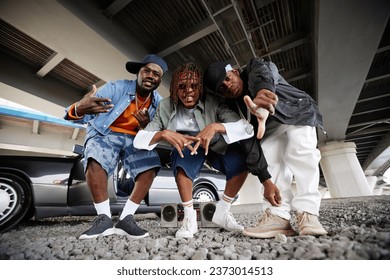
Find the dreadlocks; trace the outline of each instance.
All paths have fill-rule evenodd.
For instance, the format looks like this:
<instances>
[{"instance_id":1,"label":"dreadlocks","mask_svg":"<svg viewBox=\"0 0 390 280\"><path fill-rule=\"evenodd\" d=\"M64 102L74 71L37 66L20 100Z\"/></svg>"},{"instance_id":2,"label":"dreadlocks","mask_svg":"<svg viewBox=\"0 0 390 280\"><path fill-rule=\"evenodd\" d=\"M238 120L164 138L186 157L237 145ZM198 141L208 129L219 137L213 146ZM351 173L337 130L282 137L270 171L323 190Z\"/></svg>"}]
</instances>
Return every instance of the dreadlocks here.
<instances>
[{"instance_id":1,"label":"dreadlocks","mask_svg":"<svg viewBox=\"0 0 390 280\"><path fill-rule=\"evenodd\" d=\"M176 105L178 104L179 96L178 98L179 90L183 90L182 86L184 79L186 85L184 89L186 89L191 86L193 90L198 90L200 95L199 98L200 100L202 97L203 84L202 82L203 74L201 70L193 63L187 63L175 69L172 77L170 85L170 99L172 104ZM198 82L194 85L193 83L195 79ZM178 87L180 83L180 88Z\"/></svg>"}]
</instances>

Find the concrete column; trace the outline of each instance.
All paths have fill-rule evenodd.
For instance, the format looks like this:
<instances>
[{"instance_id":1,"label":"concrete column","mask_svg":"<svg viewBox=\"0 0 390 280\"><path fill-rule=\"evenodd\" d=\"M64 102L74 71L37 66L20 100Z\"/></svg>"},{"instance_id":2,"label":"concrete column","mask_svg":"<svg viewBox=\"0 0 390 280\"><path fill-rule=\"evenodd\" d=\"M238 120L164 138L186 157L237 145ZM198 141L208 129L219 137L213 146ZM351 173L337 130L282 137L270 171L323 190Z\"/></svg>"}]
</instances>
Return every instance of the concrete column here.
<instances>
[{"instance_id":1,"label":"concrete column","mask_svg":"<svg viewBox=\"0 0 390 280\"><path fill-rule=\"evenodd\" d=\"M377 180L377 176L366 176L366 179L370 188L371 193L373 193L373 191L376 185Z\"/></svg>"},{"instance_id":2,"label":"concrete column","mask_svg":"<svg viewBox=\"0 0 390 280\"><path fill-rule=\"evenodd\" d=\"M340 142L335 141L327 143L325 146L320 147L322 158L320 163L330 194L332 198L344 197L361 196L371 195L371 191L363 171L356 156L356 145L352 142Z\"/></svg>"},{"instance_id":3,"label":"concrete column","mask_svg":"<svg viewBox=\"0 0 390 280\"><path fill-rule=\"evenodd\" d=\"M370 188L372 195L382 195L382 194L383 188L382 190L381 186L377 186L378 177L376 176L366 176L367 181L370 187Z\"/></svg>"}]
</instances>

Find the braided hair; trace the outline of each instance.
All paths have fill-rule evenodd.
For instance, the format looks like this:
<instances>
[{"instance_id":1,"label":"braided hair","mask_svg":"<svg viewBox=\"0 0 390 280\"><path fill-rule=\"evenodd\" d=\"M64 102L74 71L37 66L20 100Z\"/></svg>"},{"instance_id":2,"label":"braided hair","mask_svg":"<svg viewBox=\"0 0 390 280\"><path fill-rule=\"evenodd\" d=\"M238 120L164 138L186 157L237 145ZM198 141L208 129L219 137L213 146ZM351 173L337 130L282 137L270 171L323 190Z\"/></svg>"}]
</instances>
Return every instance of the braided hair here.
<instances>
[{"instance_id":1,"label":"braided hair","mask_svg":"<svg viewBox=\"0 0 390 280\"><path fill-rule=\"evenodd\" d=\"M192 87L194 91L199 89L199 100L203 99L202 98L203 90L203 84L202 80L203 78L203 74L199 67L197 67L194 63L190 62L176 68L173 74L170 85L170 100L172 105L177 105L179 101L179 83L183 84L183 79L186 79L186 87ZM199 82L194 86L192 83L194 78Z\"/></svg>"}]
</instances>

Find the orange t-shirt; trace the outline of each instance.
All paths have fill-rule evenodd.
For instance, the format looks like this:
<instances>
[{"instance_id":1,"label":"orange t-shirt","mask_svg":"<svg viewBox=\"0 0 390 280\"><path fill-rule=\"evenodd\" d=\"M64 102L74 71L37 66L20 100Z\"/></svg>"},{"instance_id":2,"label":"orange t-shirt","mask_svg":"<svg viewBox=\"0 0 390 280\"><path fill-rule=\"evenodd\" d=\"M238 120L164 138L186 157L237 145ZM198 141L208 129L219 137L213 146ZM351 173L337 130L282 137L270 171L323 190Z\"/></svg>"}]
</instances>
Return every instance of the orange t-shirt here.
<instances>
[{"instance_id":1,"label":"orange t-shirt","mask_svg":"<svg viewBox=\"0 0 390 280\"><path fill-rule=\"evenodd\" d=\"M148 108L151 104L151 99L147 100L147 102L142 106L136 109L136 105L135 98L126 109L113 123L110 127L113 131L121 133L131 134L132 135L136 135L139 129L139 123L137 119L133 116L133 112L136 112L144 108ZM138 98L139 102L143 103L146 99L147 98Z\"/></svg>"}]
</instances>

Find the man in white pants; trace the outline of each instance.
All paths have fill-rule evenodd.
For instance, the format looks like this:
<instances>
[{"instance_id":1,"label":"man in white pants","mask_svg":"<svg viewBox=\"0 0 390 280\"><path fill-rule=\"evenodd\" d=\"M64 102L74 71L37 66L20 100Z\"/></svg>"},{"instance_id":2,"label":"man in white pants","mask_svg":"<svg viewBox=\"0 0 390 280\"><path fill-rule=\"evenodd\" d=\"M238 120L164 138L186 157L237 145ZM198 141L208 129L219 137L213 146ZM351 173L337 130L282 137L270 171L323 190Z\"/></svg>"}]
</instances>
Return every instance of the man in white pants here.
<instances>
[{"instance_id":1,"label":"man in white pants","mask_svg":"<svg viewBox=\"0 0 390 280\"><path fill-rule=\"evenodd\" d=\"M264 185L264 193L263 214L256 226L247 228L242 232L247 236L259 238L273 238L279 233L289 236L297 234L290 224L291 210L297 212L298 230L300 235L323 235L328 234L318 220L321 197L318 190L319 182L319 167L320 153L317 148L316 128L323 128L322 117L315 102L307 93L292 86L280 75L274 63L259 58L255 58L249 61L245 70L241 73L226 62L217 62L208 66L204 75L204 84L209 90L226 98L232 109L242 110L246 107L258 118L247 119L257 130L258 139L263 137L262 144L263 152L268 163L268 170L275 183L268 186ZM268 110L270 116L261 112L262 108ZM292 189L293 177L296 183L296 190ZM264 126L266 120L266 130Z\"/></svg>"},{"instance_id":2,"label":"man in white pants","mask_svg":"<svg viewBox=\"0 0 390 280\"><path fill-rule=\"evenodd\" d=\"M319 213L319 209L321 198L318 188L319 184L319 170L318 166L320 158L320 151L316 148L317 142L316 131L315 127L307 126L299 126L280 124L275 121L270 121L274 123L275 127L271 128L267 126L266 133L261 143L265 157L269 165L268 169L275 183L278 187L282 198L280 206L273 206L268 200L264 200L263 207L266 216L275 215L274 219L282 218L288 222L291 218L290 210L294 210L304 214L298 214L300 235L322 235L327 233L320 224L316 222ZM251 236L256 236L261 227L246 229L244 234ZM295 234L290 229L290 225L281 220L280 224L286 224L287 230L286 235ZM306 224L303 219L310 219L316 221L313 223L315 227ZM291 189L292 184L294 178L296 185L296 190ZM268 232L263 234L274 235L274 232ZM259 235L263 235L262 231Z\"/></svg>"}]
</instances>

